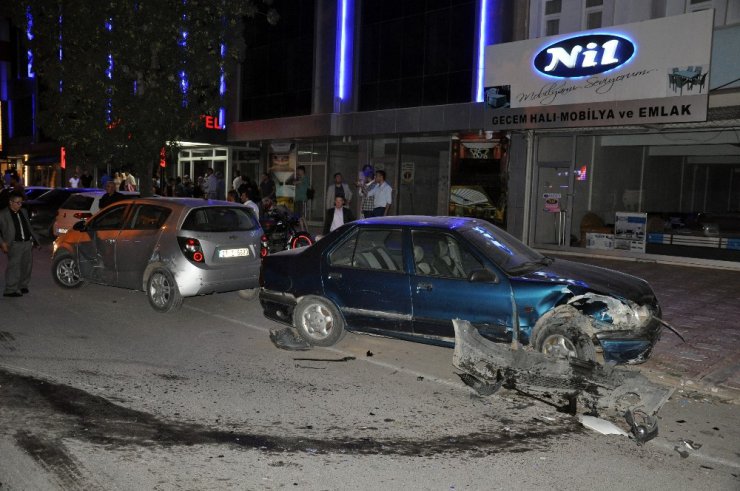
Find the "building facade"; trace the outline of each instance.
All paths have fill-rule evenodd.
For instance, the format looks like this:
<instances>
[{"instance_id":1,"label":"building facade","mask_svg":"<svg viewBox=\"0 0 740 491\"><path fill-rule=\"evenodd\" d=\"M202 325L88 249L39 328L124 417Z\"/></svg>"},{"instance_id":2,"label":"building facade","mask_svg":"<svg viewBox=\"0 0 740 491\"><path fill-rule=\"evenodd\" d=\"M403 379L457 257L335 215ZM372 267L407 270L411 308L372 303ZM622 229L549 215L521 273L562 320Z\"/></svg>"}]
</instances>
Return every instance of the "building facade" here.
<instances>
[{"instance_id":1,"label":"building facade","mask_svg":"<svg viewBox=\"0 0 740 491\"><path fill-rule=\"evenodd\" d=\"M240 146L247 158L231 168L256 175L273 167L275 158L284 160L288 173L298 165L305 166L316 195L308 207L308 222L318 225L324 217L325 190L337 171L354 184L363 168L384 169L394 189L393 214L455 214L487 218L539 249L735 266L739 261L737 214L740 210L740 169L738 165L739 73L735 57L740 39L740 2L732 0L533 0L528 2L476 1L394 2L392 6L361 0L303 0L282 11L282 27L246 28L247 53L227 115L228 143ZM668 118L604 125L595 120L531 126L494 120L497 97L484 92L486 75L509 71L506 60L485 57L486 47L563 36L683 15L711 11L711 28L700 42L708 45L712 56L704 62L705 80L690 90L707 105L690 121ZM645 235L643 243L617 235L617 223L641 221L631 214L645 214L643 227L627 233ZM673 33L655 41L671 47ZM577 99L569 109L579 112ZM360 202L350 204L359 212Z\"/></svg>"}]
</instances>

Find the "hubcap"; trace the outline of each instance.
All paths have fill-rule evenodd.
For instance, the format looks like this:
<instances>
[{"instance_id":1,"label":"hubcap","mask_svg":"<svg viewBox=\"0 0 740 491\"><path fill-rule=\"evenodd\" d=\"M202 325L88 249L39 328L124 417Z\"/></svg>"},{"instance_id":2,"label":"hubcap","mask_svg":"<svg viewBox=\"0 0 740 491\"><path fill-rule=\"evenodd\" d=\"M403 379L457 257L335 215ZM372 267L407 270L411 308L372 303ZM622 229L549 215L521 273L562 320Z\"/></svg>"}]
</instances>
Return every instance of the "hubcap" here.
<instances>
[{"instance_id":1,"label":"hubcap","mask_svg":"<svg viewBox=\"0 0 740 491\"><path fill-rule=\"evenodd\" d=\"M71 286L77 284L79 281L79 274L77 270L75 261L72 259L67 259L60 261L57 267L57 275L60 281L65 284Z\"/></svg>"},{"instance_id":2,"label":"hubcap","mask_svg":"<svg viewBox=\"0 0 740 491\"><path fill-rule=\"evenodd\" d=\"M542 346L542 353L565 357L577 357L577 353L575 345L573 344L571 340L564 336L559 334L553 334L546 338Z\"/></svg>"},{"instance_id":3,"label":"hubcap","mask_svg":"<svg viewBox=\"0 0 740 491\"><path fill-rule=\"evenodd\" d=\"M162 307L166 306L171 296L171 286L166 277L163 274L157 273L153 277L150 286L150 295L153 301L157 306Z\"/></svg>"},{"instance_id":4,"label":"hubcap","mask_svg":"<svg viewBox=\"0 0 740 491\"><path fill-rule=\"evenodd\" d=\"M324 306L317 304L313 304L306 309L303 314L302 319L303 326L309 334L317 338L323 338L327 337L333 328L333 318L330 312Z\"/></svg>"}]
</instances>

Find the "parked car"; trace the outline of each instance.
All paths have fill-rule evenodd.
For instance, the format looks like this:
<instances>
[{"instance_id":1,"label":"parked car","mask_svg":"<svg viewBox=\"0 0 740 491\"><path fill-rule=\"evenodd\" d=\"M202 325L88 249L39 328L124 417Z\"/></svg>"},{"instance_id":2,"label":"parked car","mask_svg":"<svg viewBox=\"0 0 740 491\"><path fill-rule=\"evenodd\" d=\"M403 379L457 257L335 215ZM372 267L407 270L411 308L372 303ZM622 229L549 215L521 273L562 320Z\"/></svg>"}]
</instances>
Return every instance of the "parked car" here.
<instances>
[{"instance_id":1,"label":"parked car","mask_svg":"<svg viewBox=\"0 0 740 491\"><path fill-rule=\"evenodd\" d=\"M28 210L29 218L31 225L39 236L43 239L53 240L54 236L53 231L53 226L56 215L59 208L70 195L83 192L102 190L95 188L54 188L39 196L38 198L24 201L23 206Z\"/></svg>"},{"instance_id":2,"label":"parked car","mask_svg":"<svg viewBox=\"0 0 740 491\"><path fill-rule=\"evenodd\" d=\"M49 187L39 186L30 186L23 188L23 190L26 200L35 199L51 189L53 189ZM14 190L13 188L9 187L4 187L0 186L0 209L7 208L10 195Z\"/></svg>"},{"instance_id":3,"label":"parked car","mask_svg":"<svg viewBox=\"0 0 740 491\"><path fill-rule=\"evenodd\" d=\"M597 346L603 351L604 360L622 363L640 363L648 357L662 330L661 311L653 290L644 280L616 271L544 256L485 220L457 217L398 216L366 219L346 224L309 247L281 252L263 258L260 299L265 317L295 327L308 343L325 347L337 342L345 329L395 336L411 340L450 345L454 343L453 319L469 320L485 338L508 343L514 339L539 351L594 361Z\"/></svg>"},{"instance_id":4,"label":"parked car","mask_svg":"<svg viewBox=\"0 0 740 491\"><path fill-rule=\"evenodd\" d=\"M79 221L65 234L60 236L54 243L52 261L52 275L56 283L65 288L76 288L87 282L146 291L151 307L160 312L170 312L180 307L184 297L240 290L256 291L260 264L260 239L262 231L257 220L244 205L226 202L187 198L142 198L123 200L110 205L86 221Z\"/></svg>"},{"instance_id":5,"label":"parked car","mask_svg":"<svg viewBox=\"0 0 740 491\"><path fill-rule=\"evenodd\" d=\"M58 209L53 228L53 235L56 237L65 233L77 222L81 220L87 220L100 210L99 203L102 196L107 193L104 191L89 191L70 195ZM122 195L133 198L141 195L137 192L125 191L120 191Z\"/></svg>"},{"instance_id":6,"label":"parked car","mask_svg":"<svg viewBox=\"0 0 740 491\"><path fill-rule=\"evenodd\" d=\"M43 186L28 186L24 188L25 198L29 200L38 198L38 197L52 189L51 187Z\"/></svg>"}]
</instances>

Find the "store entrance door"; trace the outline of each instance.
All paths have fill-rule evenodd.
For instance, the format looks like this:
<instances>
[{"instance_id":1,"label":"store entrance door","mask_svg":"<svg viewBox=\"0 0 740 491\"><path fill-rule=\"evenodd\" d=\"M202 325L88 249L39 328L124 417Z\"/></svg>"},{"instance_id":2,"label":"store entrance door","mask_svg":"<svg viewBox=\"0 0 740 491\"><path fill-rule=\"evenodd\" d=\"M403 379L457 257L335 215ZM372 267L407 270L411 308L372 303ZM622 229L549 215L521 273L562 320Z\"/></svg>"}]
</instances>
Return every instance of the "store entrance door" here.
<instances>
[{"instance_id":1,"label":"store entrance door","mask_svg":"<svg viewBox=\"0 0 740 491\"><path fill-rule=\"evenodd\" d=\"M570 217L568 213L571 199L570 162L548 162L538 164L537 177L537 190L534 199L535 218L534 223L534 246L544 245L565 247L569 246Z\"/></svg>"}]
</instances>

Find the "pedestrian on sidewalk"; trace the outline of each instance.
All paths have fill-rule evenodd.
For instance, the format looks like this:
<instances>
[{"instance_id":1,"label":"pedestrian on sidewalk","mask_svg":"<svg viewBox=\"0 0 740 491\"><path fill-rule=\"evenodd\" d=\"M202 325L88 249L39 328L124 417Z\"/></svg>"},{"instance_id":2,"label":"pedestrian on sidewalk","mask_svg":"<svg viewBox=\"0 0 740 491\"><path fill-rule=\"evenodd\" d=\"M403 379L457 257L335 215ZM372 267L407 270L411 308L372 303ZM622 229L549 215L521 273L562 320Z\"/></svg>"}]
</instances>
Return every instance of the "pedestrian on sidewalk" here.
<instances>
[{"instance_id":1,"label":"pedestrian on sidewalk","mask_svg":"<svg viewBox=\"0 0 740 491\"><path fill-rule=\"evenodd\" d=\"M39 244L38 238L33 231L26 210L21 208L24 197L22 193L14 193L10 195L9 206L0 212L0 248L9 257L6 267L4 297L19 297L30 292L28 288L32 271L32 249Z\"/></svg>"}]
</instances>

